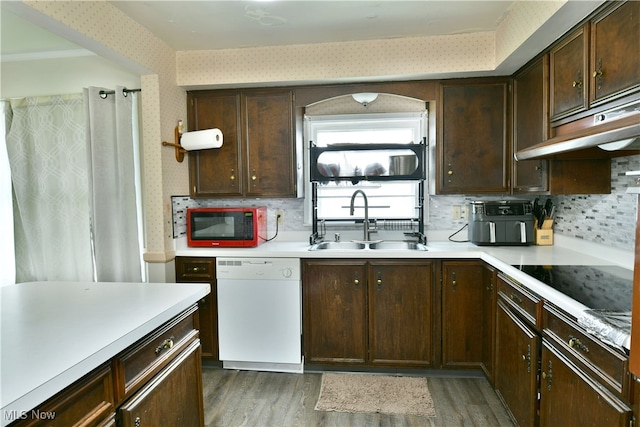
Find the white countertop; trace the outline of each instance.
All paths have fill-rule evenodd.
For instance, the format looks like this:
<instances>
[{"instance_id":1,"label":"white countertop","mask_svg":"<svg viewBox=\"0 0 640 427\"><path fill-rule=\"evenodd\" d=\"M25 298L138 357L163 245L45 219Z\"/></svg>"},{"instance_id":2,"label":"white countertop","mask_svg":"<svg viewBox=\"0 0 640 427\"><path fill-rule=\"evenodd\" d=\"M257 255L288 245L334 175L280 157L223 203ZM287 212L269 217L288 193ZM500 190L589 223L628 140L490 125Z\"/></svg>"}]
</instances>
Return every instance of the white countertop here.
<instances>
[{"instance_id":1,"label":"white countertop","mask_svg":"<svg viewBox=\"0 0 640 427\"><path fill-rule=\"evenodd\" d=\"M265 243L253 248L191 248L186 245L186 239L176 239L176 256L213 257L285 257L305 259L314 258L347 258L458 259L481 259L492 265L528 288L542 298L552 303L576 318L580 317L584 311L594 307L588 307L565 295L514 267L518 265L614 265L633 270L634 256L633 251L627 251L556 234L555 239L556 244L549 246L478 246L467 242L461 243L445 240L448 232L432 233L442 240L434 240L427 243L428 251L392 250L331 250L309 251L308 235L298 235L296 240L287 236L283 239ZM629 349L629 340L623 346ZM342 241L350 240L343 237Z\"/></svg>"},{"instance_id":2,"label":"white countertop","mask_svg":"<svg viewBox=\"0 0 640 427\"><path fill-rule=\"evenodd\" d=\"M30 282L1 287L0 394L0 418L3 427L12 421L9 411L29 411L127 348L210 293L210 284L89 283L85 282Z\"/></svg>"}]
</instances>

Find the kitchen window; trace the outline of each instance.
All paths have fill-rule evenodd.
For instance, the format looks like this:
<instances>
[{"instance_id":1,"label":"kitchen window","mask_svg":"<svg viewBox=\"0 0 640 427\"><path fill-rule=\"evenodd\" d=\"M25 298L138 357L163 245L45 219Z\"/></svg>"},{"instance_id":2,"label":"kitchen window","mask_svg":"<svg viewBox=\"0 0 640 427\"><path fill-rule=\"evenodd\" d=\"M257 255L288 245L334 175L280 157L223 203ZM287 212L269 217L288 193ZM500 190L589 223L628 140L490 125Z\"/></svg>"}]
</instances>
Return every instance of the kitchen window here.
<instances>
[{"instance_id":1,"label":"kitchen window","mask_svg":"<svg viewBox=\"0 0 640 427\"><path fill-rule=\"evenodd\" d=\"M311 224L312 191L309 176L309 152L308 147L312 144L319 147L341 144L419 144L426 135L427 112L414 113L364 114L354 114L334 116L305 116L305 131L307 146L305 153L305 223ZM363 209L357 209L352 218L349 213L350 198L358 188L367 194L370 218L394 220L418 218L418 210L419 183L414 181L369 181L363 180L356 183L347 180L319 183L317 195L318 218L335 221L361 219L364 215ZM381 156L379 152L371 155L360 151L358 156L340 158L335 161L342 168L365 171L367 167L389 168L388 156ZM356 206L362 206L363 202L359 197Z\"/></svg>"}]
</instances>

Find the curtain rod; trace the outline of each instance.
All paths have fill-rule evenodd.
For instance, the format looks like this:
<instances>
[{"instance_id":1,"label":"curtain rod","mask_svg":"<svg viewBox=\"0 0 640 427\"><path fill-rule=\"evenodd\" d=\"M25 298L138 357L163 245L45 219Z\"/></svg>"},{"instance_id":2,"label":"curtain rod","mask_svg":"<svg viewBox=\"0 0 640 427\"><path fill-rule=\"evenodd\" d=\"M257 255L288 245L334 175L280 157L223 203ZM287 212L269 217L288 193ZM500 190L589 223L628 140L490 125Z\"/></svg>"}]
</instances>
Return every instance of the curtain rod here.
<instances>
[{"instance_id":1,"label":"curtain rod","mask_svg":"<svg viewBox=\"0 0 640 427\"><path fill-rule=\"evenodd\" d=\"M109 91L100 90L99 95L102 99L106 99L108 95L113 94L115 94L115 90ZM133 92L141 92L142 89L129 89L125 88L122 90L124 98L125 97L127 97L128 93Z\"/></svg>"}]
</instances>

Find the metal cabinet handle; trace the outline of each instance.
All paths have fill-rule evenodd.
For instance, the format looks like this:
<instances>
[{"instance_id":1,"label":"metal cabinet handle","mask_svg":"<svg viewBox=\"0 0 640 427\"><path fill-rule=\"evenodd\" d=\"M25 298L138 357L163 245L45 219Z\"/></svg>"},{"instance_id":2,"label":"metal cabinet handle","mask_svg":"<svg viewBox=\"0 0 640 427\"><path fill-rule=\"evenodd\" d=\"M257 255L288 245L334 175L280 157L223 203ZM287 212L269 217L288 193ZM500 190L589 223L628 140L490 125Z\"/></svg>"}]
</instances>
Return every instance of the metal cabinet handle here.
<instances>
[{"instance_id":1,"label":"metal cabinet handle","mask_svg":"<svg viewBox=\"0 0 640 427\"><path fill-rule=\"evenodd\" d=\"M231 169L230 180L233 181L236 179L235 174L235 170L233 169Z\"/></svg>"},{"instance_id":2,"label":"metal cabinet handle","mask_svg":"<svg viewBox=\"0 0 640 427\"><path fill-rule=\"evenodd\" d=\"M588 347L584 344L577 338L569 335L568 344L571 348L578 349L586 353L590 352L589 351Z\"/></svg>"},{"instance_id":3,"label":"metal cabinet handle","mask_svg":"<svg viewBox=\"0 0 640 427\"><path fill-rule=\"evenodd\" d=\"M174 340L175 338L176 337L172 336L169 338L164 340L162 344L157 347L155 351L156 355L159 355L163 350L172 348L174 344Z\"/></svg>"},{"instance_id":4,"label":"metal cabinet handle","mask_svg":"<svg viewBox=\"0 0 640 427\"><path fill-rule=\"evenodd\" d=\"M530 373L531 371L531 346L529 343L527 346L527 353L522 355L522 360L526 362L527 364L527 372Z\"/></svg>"},{"instance_id":5,"label":"metal cabinet handle","mask_svg":"<svg viewBox=\"0 0 640 427\"><path fill-rule=\"evenodd\" d=\"M547 381L547 387L548 391L551 391L552 383L552 361L548 361L548 372L542 371L542 379Z\"/></svg>"},{"instance_id":6,"label":"metal cabinet handle","mask_svg":"<svg viewBox=\"0 0 640 427\"><path fill-rule=\"evenodd\" d=\"M583 85L583 82L582 75L581 71L578 71L577 79L572 82L572 87L574 88L581 89Z\"/></svg>"},{"instance_id":7,"label":"metal cabinet handle","mask_svg":"<svg viewBox=\"0 0 640 427\"><path fill-rule=\"evenodd\" d=\"M595 80L596 78L597 89L601 89L602 88L603 78L603 74L602 59L601 57L598 61L598 65L597 69L593 72L592 76Z\"/></svg>"},{"instance_id":8,"label":"metal cabinet handle","mask_svg":"<svg viewBox=\"0 0 640 427\"><path fill-rule=\"evenodd\" d=\"M511 295L510 293L510 299L515 302L519 304L522 304L523 302L523 300L518 296L512 293Z\"/></svg>"},{"instance_id":9,"label":"metal cabinet handle","mask_svg":"<svg viewBox=\"0 0 640 427\"><path fill-rule=\"evenodd\" d=\"M134 426L136 427L140 427L141 425L141 421L140 417L136 417L134 422Z\"/></svg>"}]
</instances>

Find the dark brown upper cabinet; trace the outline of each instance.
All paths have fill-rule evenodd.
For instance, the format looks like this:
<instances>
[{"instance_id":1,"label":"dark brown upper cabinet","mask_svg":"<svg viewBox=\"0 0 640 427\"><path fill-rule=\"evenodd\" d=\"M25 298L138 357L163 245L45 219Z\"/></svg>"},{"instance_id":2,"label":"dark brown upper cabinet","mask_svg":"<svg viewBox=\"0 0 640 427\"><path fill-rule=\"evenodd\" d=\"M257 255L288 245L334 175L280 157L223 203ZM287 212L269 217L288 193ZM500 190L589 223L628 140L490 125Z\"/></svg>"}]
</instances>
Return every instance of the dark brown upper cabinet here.
<instances>
[{"instance_id":1,"label":"dark brown upper cabinet","mask_svg":"<svg viewBox=\"0 0 640 427\"><path fill-rule=\"evenodd\" d=\"M291 90L259 90L231 91L197 91L188 93L189 130L199 130L217 127L223 132L224 142L222 148L190 152L189 157L190 192L192 197L296 197L296 160L294 139L293 96Z\"/></svg>"},{"instance_id":2,"label":"dark brown upper cabinet","mask_svg":"<svg viewBox=\"0 0 640 427\"><path fill-rule=\"evenodd\" d=\"M586 110L588 106L588 59L589 25L587 24L570 34L550 51L550 110L551 120L555 120L577 112Z\"/></svg>"},{"instance_id":3,"label":"dark brown upper cabinet","mask_svg":"<svg viewBox=\"0 0 640 427\"><path fill-rule=\"evenodd\" d=\"M510 84L508 79L462 79L441 82L437 130L438 134L436 174L436 190L438 194L456 194L509 193L511 137L510 126Z\"/></svg>"},{"instance_id":4,"label":"dark brown upper cabinet","mask_svg":"<svg viewBox=\"0 0 640 427\"><path fill-rule=\"evenodd\" d=\"M590 75L591 79L590 92L590 102L594 104L621 97L640 90L640 1L628 1L626 2L615 2L592 20L591 27L591 40Z\"/></svg>"}]
</instances>

